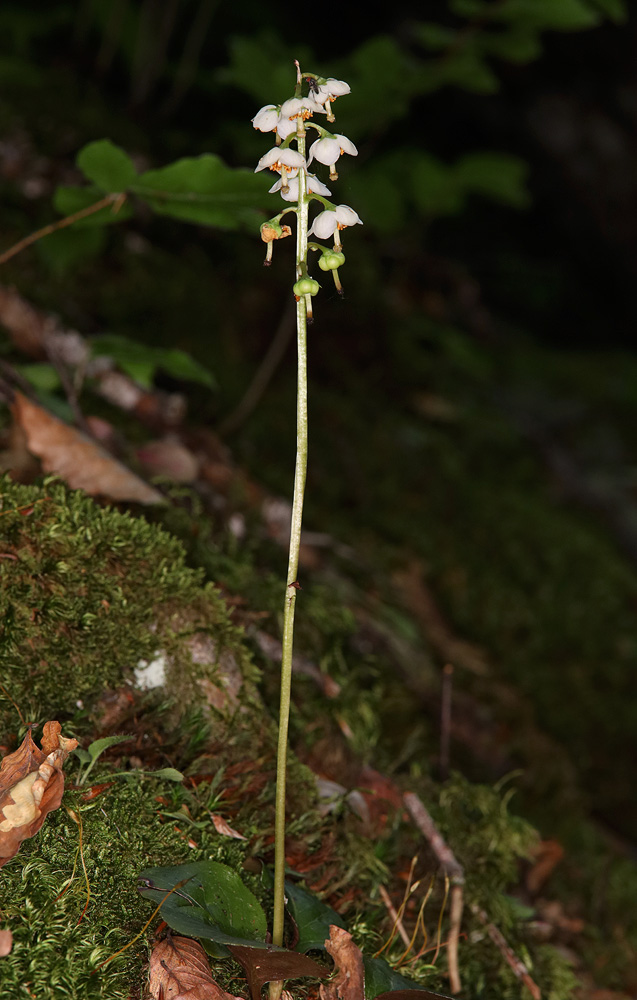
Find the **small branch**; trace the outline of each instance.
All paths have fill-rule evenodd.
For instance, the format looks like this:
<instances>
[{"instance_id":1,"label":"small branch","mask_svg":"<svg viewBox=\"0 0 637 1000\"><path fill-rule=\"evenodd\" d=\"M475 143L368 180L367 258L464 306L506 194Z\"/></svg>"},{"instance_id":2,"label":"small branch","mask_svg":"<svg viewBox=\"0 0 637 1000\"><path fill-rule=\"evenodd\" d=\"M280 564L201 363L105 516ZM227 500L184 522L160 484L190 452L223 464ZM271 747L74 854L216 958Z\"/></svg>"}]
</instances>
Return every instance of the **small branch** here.
<instances>
[{"instance_id":1,"label":"small branch","mask_svg":"<svg viewBox=\"0 0 637 1000\"><path fill-rule=\"evenodd\" d=\"M490 921L486 912L473 903L470 908L472 912L483 925L491 939L500 951L503 957L516 976L527 988L534 1000L541 1000L541 991L530 975L523 961L517 957L510 947L499 929Z\"/></svg>"},{"instance_id":2,"label":"small branch","mask_svg":"<svg viewBox=\"0 0 637 1000\"><path fill-rule=\"evenodd\" d=\"M461 991L461 983L458 960L458 946L463 908L464 871L438 830L432 818L417 795L413 793L405 793L403 800L415 824L430 845L441 866L451 881L450 924L447 947L450 985L452 991L456 993Z\"/></svg>"},{"instance_id":3,"label":"small branch","mask_svg":"<svg viewBox=\"0 0 637 1000\"><path fill-rule=\"evenodd\" d=\"M446 781L449 775L450 753L451 712L452 698L453 674L453 666L448 663L443 667L442 680L441 706L440 753L439 768L441 781Z\"/></svg>"},{"instance_id":4,"label":"small branch","mask_svg":"<svg viewBox=\"0 0 637 1000\"><path fill-rule=\"evenodd\" d=\"M40 239L91 215L112 204L114 215L118 212L126 199L126 193L110 193L106 197L83 209L36 231L18 242L0 255L0 265L5 263L10 259Z\"/></svg>"},{"instance_id":5,"label":"small branch","mask_svg":"<svg viewBox=\"0 0 637 1000\"><path fill-rule=\"evenodd\" d=\"M379 893L384 904L393 922L393 926L398 932L406 947L409 948L411 944L410 938L406 931L399 915L395 909L387 892L383 885L379 885Z\"/></svg>"}]
</instances>

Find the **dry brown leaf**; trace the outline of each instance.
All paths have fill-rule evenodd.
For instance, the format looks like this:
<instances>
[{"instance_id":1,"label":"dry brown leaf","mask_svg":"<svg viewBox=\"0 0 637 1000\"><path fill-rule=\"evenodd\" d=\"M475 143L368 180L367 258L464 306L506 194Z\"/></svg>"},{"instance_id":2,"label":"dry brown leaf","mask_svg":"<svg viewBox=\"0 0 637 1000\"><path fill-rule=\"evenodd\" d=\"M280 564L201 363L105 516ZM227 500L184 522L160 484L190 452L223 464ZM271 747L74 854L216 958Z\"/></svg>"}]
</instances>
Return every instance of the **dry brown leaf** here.
<instances>
[{"instance_id":1,"label":"dry brown leaf","mask_svg":"<svg viewBox=\"0 0 637 1000\"><path fill-rule=\"evenodd\" d=\"M247 838L232 828L221 815L211 813L210 815L217 832L221 835L240 840L246 841Z\"/></svg>"},{"instance_id":2,"label":"dry brown leaf","mask_svg":"<svg viewBox=\"0 0 637 1000\"><path fill-rule=\"evenodd\" d=\"M184 445L174 437L168 437L163 439L149 442L137 449L137 457L148 474L165 476L178 483L192 483L198 478L200 464L198 458Z\"/></svg>"},{"instance_id":3,"label":"dry brown leaf","mask_svg":"<svg viewBox=\"0 0 637 1000\"><path fill-rule=\"evenodd\" d=\"M13 940L11 931L7 929L0 930L0 958L8 956L12 949Z\"/></svg>"},{"instance_id":4,"label":"dry brown leaf","mask_svg":"<svg viewBox=\"0 0 637 1000\"><path fill-rule=\"evenodd\" d=\"M352 935L342 928L335 925L330 925L330 938L325 941L325 947L335 962L336 972L333 978L327 983L320 986L320 1000L363 1000L364 994L364 973L362 953L352 940Z\"/></svg>"},{"instance_id":5,"label":"dry brown leaf","mask_svg":"<svg viewBox=\"0 0 637 1000\"><path fill-rule=\"evenodd\" d=\"M0 767L0 867L16 855L23 840L32 837L41 827L47 814L60 806L64 788L63 764L69 753L78 745L77 740L61 737L61 727L57 721L45 723L42 740L42 749L38 748L29 731L18 750L4 758Z\"/></svg>"},{"instance_id":6,"label":"dry brown leaf","mask_svg":"<svg viewBox=\"0 0 637 1000\"><path fill-rule=\"evenodd\" d=\"M73 489L81 489L89 495L101 495L109 499L121 501L131 501L143 504L159 504L164 502L162 495L110 455L94 441L54 416L16 391L12 409L14 417L26 434L28 451L39 458L45 472L58 474Z\"/></svg>"},{"instance_id":7,"label":"dry brown leaf","mask_svg":"<svg viewBox=\"0 0 637 1000\"><path fill-rule=\"evenodd\" d=\"M156 945L151 955L149 973L149 991L154 1000L223 1000L237 1000L231 995L226 993L213 980L207 956L203 948L197 941L184 937L171 935Z\"/></svg>"},{"instance_id":8,"label":"dry brown leaf","mask_svg":"<svg viewBox=\"0 0 637 1000\"><path fill-rule=\"evenodd\" d=\"M243 945L227 944L228 950L244 969L252 1000L260 1000L263 985L268 982L275 982L306 977L323 978L330 973L327 969L304 954L283 949L259 948Z\"/></svg>"}]
</instances>

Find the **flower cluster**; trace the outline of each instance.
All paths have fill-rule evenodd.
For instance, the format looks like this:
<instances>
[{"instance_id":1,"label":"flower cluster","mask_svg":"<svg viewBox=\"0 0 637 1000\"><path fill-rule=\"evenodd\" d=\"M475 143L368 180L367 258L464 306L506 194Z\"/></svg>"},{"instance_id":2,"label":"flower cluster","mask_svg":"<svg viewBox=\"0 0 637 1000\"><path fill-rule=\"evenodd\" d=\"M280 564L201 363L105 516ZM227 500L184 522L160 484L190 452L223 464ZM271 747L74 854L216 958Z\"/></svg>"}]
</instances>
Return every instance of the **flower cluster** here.
<instances>
[{"instance_id":1,"label":"flower cluster","mask_svg":"<svg viewBox=\"0 0 637 1000\"><path fill-rule=\"evenodd\" d=\"M318 292L319 284L307 273L307 249L320 252L319 265L323 271L332 270L337 290L342 291L337 269L345 262L341 244L341 231L349 226L362 223L356 212L347 205L336 205L329 201L331 190L308 169L314 160L329 167L329 178L332 182L338 178L336 165L341 155L358 156L357 148L345 135L331 132L313 120L313 116L325 114L329 124L335 120L331 105L337 98L350 92L349 84L341 80L317 77L311 74L301 74L297 64L297 84L295 96L279 105L266 105L259 110L252 120L254 128L263 132L275 132L276 144L263 155L257 165L255 172L270 169L280 176L270 189L271 193L279 192L285 202L294 203L296 207L285 208L261 227L261 236L267 247L266 265L271 262L273 241L290 234L290 227L280 223L287 211L297 215L297 279L294 288L297 299L303 295L311 318L311 296ZM322 209L309 226L308 209L312 201L318 202ZM333 237L333 248L307 241L312 235L322 240ZM307 129L315 129L317 136L306 155ZM308 97L300 96L304 80L309 84Z\"/></svg>"}]
</instances>

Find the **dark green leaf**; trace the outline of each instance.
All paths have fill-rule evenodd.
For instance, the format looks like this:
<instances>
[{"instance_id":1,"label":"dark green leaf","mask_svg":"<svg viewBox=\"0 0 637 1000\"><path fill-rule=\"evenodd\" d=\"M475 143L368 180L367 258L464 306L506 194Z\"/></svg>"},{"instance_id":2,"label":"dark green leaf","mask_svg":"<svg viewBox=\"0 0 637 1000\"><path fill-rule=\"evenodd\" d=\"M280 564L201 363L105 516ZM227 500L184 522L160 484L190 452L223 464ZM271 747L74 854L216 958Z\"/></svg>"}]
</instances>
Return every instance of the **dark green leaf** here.
<instances>
[{"instance_id":1,"label":"dark green leaf","mask_svg":"<svg viewBox=\"0 0 637 1000\"><path fill-rule=\"evenodd\" d=\"M244 968L249 986L252 1000L260 1000L262 987L267 982L307 977L324 978L330 974L330 970L303 955L293 952L270 947L266 950L258 950L253 947L230 945L228 950Z\"/></svg>"},{"instance_id":2,"label":"dark green leaf","mask_svg":"<svg viewBox=\"0 0 637 1000\"><path fill-rule=\"evenodd\" d=\"M453 1000L444 995L432 992L422 987L398 973L389 965L385 959L379 958L364 957L365 995L365 1000L395 1000L429 1000L435 998L442 998L442 1000Z\"/></svg>"},{"instance_id":3,"label":"dark green leaf","mask_svg":"<svg viewBox=\"0 0 637 1000\"><path fill-rule=\"evenodd\" d=\"M267 205L267 189L271 179L244 169L231 169L218 157L210 153L198 157L182 159L163 168L146 172L138 180L132 190L156 211L186 221L228 229L234 229L242 225L257 225L262 218L260 211Z\"/></svg>"},{"instance_id":4,"label":"dark green leaf","mask_svg":"<svg viewBox=\"0 0 637 1000\"><path fill-rule=\"evenodd\" d=\"M115 735L98 739L89 745L88 750L91 760L96 760L107 748L132 739L133 737L126 735Z\"/></svg>"},{"instance_id":5,"label":"dark green leaf","mask_svg":"<svg viewBox=\"0 0 637 1000\"><path fill-rule=\"evenodd\" d=\"M145 388L151 388L156 371L160 368L173 377L197 382L212 388L216 383L211 373L193 358L179 349L159 348L137 342L116 334L102 334L91 339L93 355L101 354L109 356L123 371Z\"/></svg>"},{"instance_id":6,"label":"dark green leaf","mask_svg":"<svg viewBox=\"0 0 637 1000\"><path fill-rule=\"evenodd\" d=\"M223 949L230 944L246 945L252 948L266 949L265 938L267 927L265 915L256 897L246 888L236 872L227 866L213 861L202 861L173 867L148 869L140 873L140 893L159 904L169 891L183 881L188 880L168 896L161 907L162 918L176 931L192 936L210 939Z\"/></svg>"},{"instance_id":7,"label":"dark green leaf","mask_svg":"<svg viewBox=\"0 0 637 1000\"><path fill-rule=\"evenodd\" d=\"M50 234L36 243L36 249L40 258L53 274L60 276L64 275L72 269L89 261L103 250L106 240L106 233L102 225L83 226L77 225L72 225Z\"/></svg>"},{"instance_id":8,"label":"dark green leaf","mask_svg":"<svg viewBox=\"0 0 637 1000\"><path fill-rule=\"evenodd\" d=\"M460 186L469 191L481 194L501 203L517 208L529 207L530 199L526 186L528 167L524 161L508 154L486 152L469 154L457 162L454 168L455 176Z\"/></svg>"},{"instance_id":9,"label":"dark green leaf","mask_svg":"<svg viewBox=\"0 0 637 1000\"><path fill-rule=\"evenodd\" d=\"M299 952L305 952L311 949L325 949L324 941L330 937L330 925L336 925L342 928L346 927L344 921L334 910L311 893L286 879L285 886L285 891L288 901L288 909L297 926L299 937L294 949Z\"/></svg>"},{"instance_id":10,"label":"dark green leaf","mask_svg":"<svg viewBox=\"0 0 637 1000\"><path fill-rule=\"evenodd\" d=\"M146 777L162 778L166 780L177 782L182 782L184 779L184 775L176 769L171 767L165 768L150 772L145 772Z\"/></svg>"},{"instance_id":11,"label":"dark green leaf","mask_svg":"<svg viewBox=\"0 0 637 1000\"><path fill-rule=\"evenodd\" d=\"M132 186L138 176L131 159L125 151L115 145L108 139L91 142L79 152L76 162L89 181L96 185L102 192L109 193L124 192Z\"/></svg>"}]
</instances>

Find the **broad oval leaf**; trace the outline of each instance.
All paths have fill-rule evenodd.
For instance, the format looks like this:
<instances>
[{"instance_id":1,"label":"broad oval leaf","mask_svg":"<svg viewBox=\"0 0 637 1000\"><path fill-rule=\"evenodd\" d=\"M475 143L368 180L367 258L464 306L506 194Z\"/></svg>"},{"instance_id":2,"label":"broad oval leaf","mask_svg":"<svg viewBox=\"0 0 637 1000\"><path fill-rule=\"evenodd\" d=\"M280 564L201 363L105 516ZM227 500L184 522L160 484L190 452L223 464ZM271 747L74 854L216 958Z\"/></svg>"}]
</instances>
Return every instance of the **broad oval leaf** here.
<instances>
[{"instance_id":1,"label":"broad oval leaf","mask_svg":"<svg viewBox=\"0 0 637 1000\"><path fill-rule=\"evenodd\" d=\"M181 159L163 168L149 171L140 176L132 189L136 195L146 201L156 212L194 223L228 229L235 229L242 225L255 225L261 221L267 205L267 187L269 180L246 169L230 168L216 155L204 154L198 157Z\"/></svg>"},{"instance_id":2,"label":"broad oval leaf","mask_svg":"<svg viewBox=\"0 0 637 1000\"><path fill-rule=\"evenodd\" d=\"M124 192L132 186L138 176L133 163L127 153L107 139L92 142L85 146L79 153L76 160L77 165L89 180L95 184L102 192L109 193Z\"/></svg>"},{"instance_id":3,"label":"broad oval leaf","mask_svg":"<svg viewBox=\"0 0 637 1000\"><path fill-rule=\"evenodd\" d=\"M142 895L158 903L172 890L161 906L161 916L169 926L180 933L212 940L225 949L226 945L235 944L264 949L268 947L265 941L267 926L266 917L258 900L245 886L236 872L224 864L211 861L201 861L173 867L147 869L141 872L139 889Z\"/></svg>"},{"instance_id":4,"label":"broad oval leaf","mask_svg":"<svg viewBox=\"0 0 637 1000\"><path fill-rule=\"evenodd\" d=\"M385 959L379 958L364 957L365 1000L454 1000L445 995L433 992L422 987L398 973L393 969Z\"/></svg>"},{"instance_id":5,"label":"broad oval leaf","mask_svg":"<svg viewBox=\"0 0 637 1000\"><path fill-rule=\"evenodd\" d=\"M299 952L305 952L311 949L325 949L325 940L330 938L330 926L335 925L342 928L346 927L344 921L333 909L306 890L287 880L285 880L285 892L288 902L288 909L297 926L299 937L294 949Z\"/></svg>"}]
</instances>

